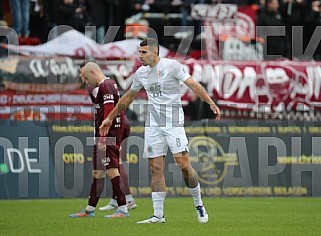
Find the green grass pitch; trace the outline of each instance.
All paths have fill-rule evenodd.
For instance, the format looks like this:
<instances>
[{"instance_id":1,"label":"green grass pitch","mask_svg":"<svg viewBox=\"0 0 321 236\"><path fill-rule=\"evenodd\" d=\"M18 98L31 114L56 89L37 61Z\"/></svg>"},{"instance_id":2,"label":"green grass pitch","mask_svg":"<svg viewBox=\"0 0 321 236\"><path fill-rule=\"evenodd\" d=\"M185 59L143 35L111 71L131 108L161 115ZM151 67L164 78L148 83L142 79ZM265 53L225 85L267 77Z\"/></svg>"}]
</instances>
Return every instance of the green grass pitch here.
<instances>
[{"instance_id":1,"label":"green grass pitch","mask_svg":"<svg viewBox=\"0 0 321 236\"><path fill-rule=\"evenodd\" d=\"M89 218L73 219L68 217L69 214L78 212L86 206L87 199L29 200L0 200L0 235L101 235L114 235L149 236L166 235L170 236L183 235L203 236L218 235L289 235L321 235L321 198L288 198L284 197L262 198L251 197L237 198L203 198L204 202L210 217L208 224L199 224L193 207L192 198L186 197L182 198L167 198L165 202L165 208L166 224L139 225L135 223L152 215L152 203L150 198L137 198L138 209L130 211L130 218L120 219L106 219L102 217L109 212L101 212L97 209L95 218ZM98 207L107 203L109 199L101 199Z\"/></svg>"}]
</instances>

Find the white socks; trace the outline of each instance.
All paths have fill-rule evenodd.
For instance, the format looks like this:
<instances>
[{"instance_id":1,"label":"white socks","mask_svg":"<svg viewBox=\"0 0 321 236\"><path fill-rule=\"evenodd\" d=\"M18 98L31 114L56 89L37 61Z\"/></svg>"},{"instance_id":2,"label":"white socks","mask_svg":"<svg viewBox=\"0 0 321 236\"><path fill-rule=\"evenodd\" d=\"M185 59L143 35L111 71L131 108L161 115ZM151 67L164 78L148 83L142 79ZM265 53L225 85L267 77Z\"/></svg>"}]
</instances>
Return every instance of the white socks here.
<instances>
[{"instance_id":1,"label":"white socks","mask_svg":"<svg viewBox=\"0 0 321 236\"><path fill-rule=\"evenodd\" d=\"M133 201L134 199L132 195L131 194L129 195L124 196L126 197L126 201L127 203Z\"/></svg>"},{"instance_id":2,"label":"white socks","mask_svg":"<svg viewBox=\"0 0 321 236\"><path fill-rule=\"evenodd\" d=\"M193 196L194 202L195 207L200 206L200 205L203 206L203 203L201 197L200 185L199 184L194 188L188 188L192 196Z\"/></svg>"},{"instance_id":3,"label":"white socks","mask_svg":"<svg viewBox=\"0 0 321 236\"><path fill-rule=\"evenodd\" d=\"M162 218L164 215L164 201L166 196L166 192L152 192L152 197L154 213L154 216L159 217L157 218Z\"/></svg>"},{"instance_id":4,"label":"white socks","mask_svg":"<svg viewBox=\"0 0 321 236\"><path fill-rule=\"evenodd\" d=\"M123 212L128 213L127 205L123 205L117 208Z\"/></svg>"},{"instance_id":5,"label":"white socks","mask_svg":"<svg viewBox=\"0 0 321 236\"><path fill-rule=\"evenodd\" d=\"M95 211L95 207L88 205L87 204L86 210L90 212L91 211Z\"/></svg>"},{"instance_id":6,"label":"white socks","mask_svg":"<svg viewBox=\"0 0 321 236\"><path fill-rule=\"evenodd\" d=\"M127 213L128 212L127 205L128 204L120 206L117 208L123 212ZM110 204L116 206L118 206L117 200L112 198L111 199L109 203ZM127 198L126 199L127 201Z\"/></svg>"},{"instance_id":7,"label":"white socks","mask_svg":"<svg viewBox=\"0 0 321 236\"><path fill-rule=\"evenodd\" d=\"M110 204L116 206L118 206L117 200L112 198L111 199L109 203Z\"/></svg>"},{"instance_id":8,"label":"white socks","mask_svg":"<svg viewBox=\"0 0 321 236\"><path fill-rule=\"evenodd\" d=\"M134 199L132 195L126 195L125 198L126 196L126 201L127 203L133 201L134 201ZM117 207L118 204L116 200L112 198L111 199L109 204L116 205Z\"/></svg>"},{"instance_id":9,"label":"white socks","mask_svg":"<svg viewBox=\"0 0 321 236\"><path fill-rule=\"evenodd\" d=\"M166 196L166 192L152 192L152 197L154 213L154 216L161 218L164 216L164 201ZM194 202L195 207L200 206L200 205L203 206L203 203L201 197L200 185L199 184L194 188L188 188L192 196L193 196Z\"/></svg>"}]
</instances>

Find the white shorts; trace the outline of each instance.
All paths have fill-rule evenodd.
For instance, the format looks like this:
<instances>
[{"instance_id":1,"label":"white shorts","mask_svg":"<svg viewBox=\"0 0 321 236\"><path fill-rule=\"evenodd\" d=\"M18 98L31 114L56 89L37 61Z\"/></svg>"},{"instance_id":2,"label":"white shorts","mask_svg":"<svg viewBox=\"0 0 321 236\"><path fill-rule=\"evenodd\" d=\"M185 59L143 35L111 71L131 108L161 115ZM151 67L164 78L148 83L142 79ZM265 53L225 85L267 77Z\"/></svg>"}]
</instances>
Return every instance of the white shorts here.
<instances>
[{"instance_id":1,"label":"white shorts","mask_svg":"<svg viewBox=\"0 0 321 236\"><path fill-rule=\"evenodd\" d=\"M165 155L166 157L168 146L173 154L179 153L185 151L189 152L188 145L188 141L186 136L184 127L145 127L145 142L144 153L143 157L148 158L153 158Z\"/></svg>"}]
</instances>

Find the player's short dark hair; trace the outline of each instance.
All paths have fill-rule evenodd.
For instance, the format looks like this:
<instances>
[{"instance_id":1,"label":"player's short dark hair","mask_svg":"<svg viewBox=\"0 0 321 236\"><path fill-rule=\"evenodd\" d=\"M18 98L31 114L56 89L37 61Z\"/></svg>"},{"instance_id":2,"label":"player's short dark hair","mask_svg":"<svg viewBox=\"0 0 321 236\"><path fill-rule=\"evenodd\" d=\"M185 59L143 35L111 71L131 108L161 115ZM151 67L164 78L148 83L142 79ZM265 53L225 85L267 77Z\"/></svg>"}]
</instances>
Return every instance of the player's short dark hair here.
<instances>
[{"instance_id":1,"label":"player's short dark hair","mask_svg":"<svg viewBox=\"0 0 321 236\"><path fill-rule=\"evenodd\" d=\"M79 64L79 68L83 68L87 63L87 61L84 61Z\"/></svg>"},{"instance_id":2,"label":"player's short dark hair","mask_svg":"<svg viewBox=\"0 0 321 236\"><path fill-rule=\"evenodd\" d=\"M148 39L144 39L140 44L140 46L149 46L157 48L157 55L159 55L159 44L157 40L153 38L146 38Z\"/></svg>"}]
</instances>

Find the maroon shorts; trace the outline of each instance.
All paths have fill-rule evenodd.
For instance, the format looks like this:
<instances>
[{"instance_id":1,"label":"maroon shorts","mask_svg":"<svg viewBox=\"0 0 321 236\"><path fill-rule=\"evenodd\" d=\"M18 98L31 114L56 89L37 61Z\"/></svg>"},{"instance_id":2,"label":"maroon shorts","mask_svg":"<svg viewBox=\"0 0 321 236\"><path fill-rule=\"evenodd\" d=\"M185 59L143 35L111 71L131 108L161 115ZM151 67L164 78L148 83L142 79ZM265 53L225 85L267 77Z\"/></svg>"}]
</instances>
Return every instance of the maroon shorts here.
<instances>
[{"instance_id":1,"label":"maroon shorts","mask_svg":"<svg viewBox=\"0 0 321 236\"><path fill-rule=\"evenodd\" d=\"M103 170L111 168L119 168L119 148L113 145L108 145L105 152L103 151L98 150L97 146L95 145L93 149L93 170Z\"/></svg>"}]
</instances>

